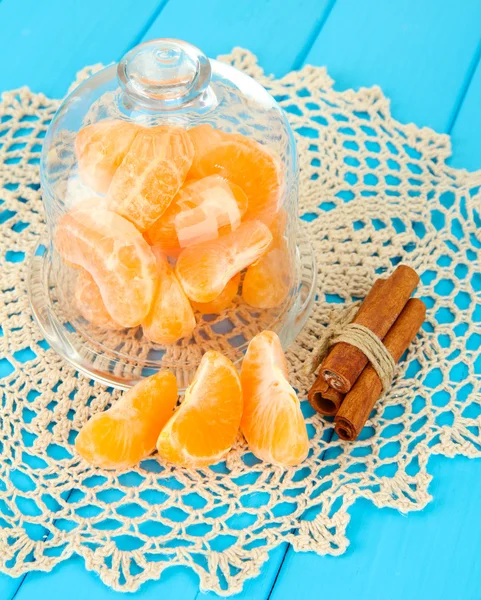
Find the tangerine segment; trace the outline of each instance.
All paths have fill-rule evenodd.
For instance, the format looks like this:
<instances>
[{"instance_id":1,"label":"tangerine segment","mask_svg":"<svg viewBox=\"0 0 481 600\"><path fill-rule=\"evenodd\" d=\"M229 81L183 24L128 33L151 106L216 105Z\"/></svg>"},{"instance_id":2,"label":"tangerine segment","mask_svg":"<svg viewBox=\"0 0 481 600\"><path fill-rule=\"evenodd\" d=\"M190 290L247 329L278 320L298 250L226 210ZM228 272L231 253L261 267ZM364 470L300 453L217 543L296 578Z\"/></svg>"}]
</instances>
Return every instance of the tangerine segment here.
<instances>
[{"instance_id":1,"label":"tangerine segment","mask_svg":"<svg viewBox=\"0 0 481 600\"><path fill-rule=\"evenodd\" d=\"M169 264L167 258L156 248L152 248L156 259L159 278L159 285L149 314L142 324L143 331L147 338L156 343L163 344L171 344L184 337L190 336L196 326L196 322L192 308L175 274Z\"/></svg>"},{"instance_id":2,"label":"tangerine segment","mask_svg":"<svg viewBox=\"0 0 481 600\"><path fill-rule=\"evenodd\" d=\"M261 257L267 250L272 240L272 235L266 225L259 221L250 221L241 224L237 230L216 240L206 242L184 249L179 256L176 266L176 273L188 297L195 302L210 302L217 298L232 277Z\"/></svg>"},{"instance_id":3,"label":"tangerine segment","mask_svg":"<svg viewBox=\"0 0 481 600\"><path fill-rule=\"evenodd\" d=\"M170 126L158 126L143 129L135 138L130 148L116 172L109 188L107 198L110 209L123 216L136 225L140 231L145 231L160 217L167 208L184 181L193 159L194 149L189 137L183 128Z\"/></svg>"},{"instance_id":4,"label":"tangerine segment","mask_svg":"<svg viewBox=\"0 0 481 600\"><path fill-rule=\"evenodd\" d=\"M217 175L213 175L202 179L186 183L180 190L170 205L159 219L145 232L144 236L150 244L158 246L170 254L175 254L180 248L210 239L214 239L237 228L247 208L247 198L244 192L236 185Z\"/></svg>"},{"instance_id":5,"label":"tangerine segment","mask_svg":"<svg viewBox=\"0 0 481 600\"><path fill-rule=\"evenodd\" d=\"M100 327L111 330L116 330L123 328L112 319L106 308L98 286L90 274L86 270L81 269L77 277L74 296L76 305L82 317L94 325Z\"/></svg>"},{"instance_id":6,"label":"tangerine segment","mask_svg":"<svg viewBox=\"0 0 481 600\"><path fill-rule=\"evenodd\" d=\"M91 202L86 202L71 210L60 218L55 235L55 246L61 257L67 261L80 266L88 271L99 288L102 299L109 314L121 327L133 327L139 325L148 314L152 303L158 280L155 258L149 246L133 224L122 217Z\"/></svg>"},{"instance_id":7,"label":"tangerine segment","mask_svg":"<svg viewBox=\"0 0 481 600\"><path fill-rule=\"evenodd\" d=\"M78 132L75 142L75 152L78 164L78 168L81 179L94 191L101 194L106 194L115 172L127 153L136 135L140 130L139 126L121 120L107 119L84 127Z\"/></svg>"},{"instance_id":8,"label":"tangerine segment","mask_svg":"<svg viewBox=\"0 0 481 600\"><path fill-rule=\"evenodd\" d=\"M194 158L187 179L197 179L203 177L199 168L200 157L209 149L220 143L223 139L223 134L219 131L209 124L204 124L193 127L187 131L194 148Z\"/></svg>"},{"instance_id":9,"label":"tangerine segment","mask_svg":"<svg viewBox=\"0 0 481 600\"><path fill-rule=\"evenodd\" d=\"M179 243L182 248L202 242L214 239L238 228L247 209L247 197L241 188L217 175L213 175L202 179L188 185L180 192L186 196L190 196L190 204L198 204L190 210L181 211L174 219L174 225Z\"/></svg>"},{"instance_id":10,"label":"tangerine segment","mask_svg":"<svg viewBox=\"0 0 481 600\"><path fill-rule=\"evenodd\" d=\"M141 381L126 393L118 402L105 412L93 416L81 430L75 441L76 450L87 462L94 466L107 469L119 469L132 467L152 453L160 432L172 415L176 404L178 395L176 379L172 373L165 370Z\"/></svg>"},{"instance_id":11,"label":"tangerine segment","mask_svg":"<svg viewBox=\"0 0 481 600\"><path fill-rule=\"evenodd\" d=\"M204 176L217 173L223 176L243 189L248 198L248 208L245 216L249 219L260 219L268 223L272 220L279 207L283 191L283 176L279 159L269 150L264 146L253 140L246 138L240 142L237 135L235 139L228 139L206 151L199 159L199 173Z\"/></svg>"},{"instance_id":12,"label":"tangerine segment","mask_svg":"<svg viewBox=\"0 0 481 600\"><path fill-rule=\"evenodd\" d=\"M270 227L273 239L270 249L266 254L248 268L243 281L242 294L244 301L253 307L267 309L279 306L288 296L292 282L291 265L290 258L284 235L287 222L287 212L282 208L277 214Z\"/></svg>"},{"instance_id":13,"label":"tangerine segment","mask_svg":"<svg viewBox=\"0 0 481 600\"><path fill-rule=\"evenodd\" d=\"M279 338L273 331L263 331L252 339L242 364L241 377L244 401L244 410L241 423L241 429L248 443L250 450L261 460L285 466L297 465L305 459L308 453L308 439L306 427L300 408L300 404L295 392L288 382L287 364Z\"/></svg>"},{"instance_id":14,"label":"tangerine segment","mask_svg":"<svg viewBox=\"0 0 481 600\"><path fill-rule=\"evenodd\" d=\"M187 390L183 401L160 434L156 446L161 458L177 465L194 468L204 467L218 462L227 453L234 443L238 434L243 407L241 386L238 373L231 361L217 351L209 351L204 354L193 381Z\"/></svg>"},{"instance_id":15,"label":"tangerine segment","mask_svg":"<svg viewBox=\"0 0 481 600\"><path fill-rule=\"evenodd\" d=\"M285 241L284 237L287 224L288 217L287 212L283 207L277 213L274 218L270 225L270 229L273 236L273 240L271 248L281 246Z\"/></svg>"},{"instance_id":16,"label":"tangerine segment","mask_svg":"<svg viewBox=\"0 0 481 600\"><path fill-rule=\"evenodd\" d=\"M265 309L277 307L286 299L289 293L291 284L290 262L288 253L286 248L274 248L247 269L243 282L242 293L244 301L252 307Z\"/></svg>"},{"instance_id":17,"label":"tangerine segment","mask_svg":"<svg viewBox=\"0 0 481 600\"><path fill-rule=\"evenodd\" d=\"M219 295L219 296L210 302L202 303L192 301L191 303L193 308L204 314L219 314L231 305L235 296L237 295L241 277L239 272L238 274L228 281L225 287Z\"/></svg>"}]
</instances>

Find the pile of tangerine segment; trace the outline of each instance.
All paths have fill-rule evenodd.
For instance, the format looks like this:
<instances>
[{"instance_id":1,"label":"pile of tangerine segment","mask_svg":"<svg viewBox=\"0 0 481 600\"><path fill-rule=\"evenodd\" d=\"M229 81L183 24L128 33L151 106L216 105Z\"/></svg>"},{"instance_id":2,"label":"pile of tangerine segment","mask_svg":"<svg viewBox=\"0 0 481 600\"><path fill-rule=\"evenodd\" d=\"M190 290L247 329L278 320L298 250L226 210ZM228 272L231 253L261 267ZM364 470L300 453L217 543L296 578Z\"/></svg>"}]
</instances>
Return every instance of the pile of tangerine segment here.
<instances>
[{"instance_id":1,"label":"pile of tangerine segment","mask_svg":"<svg viewBox=\"0 0 481 600\"><path fill-rule=\"evenodd\" d=\"M194 468L206 467L221 460L234 444L240 429L254 455L262 460L285 466L294 466L303 461L308 453L308 439L306 427L295 391L288 382L287 365L278 336L270 331L263 331L251 340L243 362L240 377L231 361L218 352L211 350L204 354L193 381L177 409L177 380L171 372L163 370L139 383L108 410L91 418L77 436L75 444L79 454L92 465L108 469L132 467L156 449L162 459L179 466Z\"/></svg>"},{"instance_id":2,"label":"pile of tangerine segment","mask_svg":"<svg viewBox=\"0 0 481 600\"><path fill-rule=\"evenodd\" d=\"M290 263L285 240L286 212L280 207L284 188L284 178L279 158L265 146L243 135L223 132L206 123L189 129L168 125L145 127L120 120L104 120L81 128L77 136L75 146L79 177L97 196L78 203L58 221L55 237L56 250L67 264L77 269L75 300L80 314L93 325L108 329L120 329L141 326L146 337L156 344L170 344L191 335L196 325L194 310L204 313L218 313L230 306L238 292L243 271L242 299L254 308L272 308L280 305L287 297L290 287Z\"/></svg>"}]
</instances>

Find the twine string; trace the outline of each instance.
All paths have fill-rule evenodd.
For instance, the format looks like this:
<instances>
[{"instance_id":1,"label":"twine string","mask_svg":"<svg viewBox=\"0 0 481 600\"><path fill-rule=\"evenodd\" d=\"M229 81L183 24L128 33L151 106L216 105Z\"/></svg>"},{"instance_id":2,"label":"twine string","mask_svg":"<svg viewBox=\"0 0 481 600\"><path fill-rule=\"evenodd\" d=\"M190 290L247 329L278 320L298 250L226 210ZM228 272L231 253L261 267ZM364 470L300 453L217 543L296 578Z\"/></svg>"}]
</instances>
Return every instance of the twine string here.
<instances>
[{"instance_id":1,"label":"twine string","mask_svg":"<svg viewBox=\"0 0 481 600\"><path fill-rule=\"evenodd\" d=\"M314 373L327 355L331 347L340 342L345 342L359 349L367 358L376 372L382 384L383 392L388 391L393 380L395 368L395 361L378 336L365 326L351 322L358 310L360 304L355 302L352 306L336 315L331 315L331 321L324 329L320 336L318 344L312 353L310 362L307 367L309 375Z\"/></svg>"}]
</instances>

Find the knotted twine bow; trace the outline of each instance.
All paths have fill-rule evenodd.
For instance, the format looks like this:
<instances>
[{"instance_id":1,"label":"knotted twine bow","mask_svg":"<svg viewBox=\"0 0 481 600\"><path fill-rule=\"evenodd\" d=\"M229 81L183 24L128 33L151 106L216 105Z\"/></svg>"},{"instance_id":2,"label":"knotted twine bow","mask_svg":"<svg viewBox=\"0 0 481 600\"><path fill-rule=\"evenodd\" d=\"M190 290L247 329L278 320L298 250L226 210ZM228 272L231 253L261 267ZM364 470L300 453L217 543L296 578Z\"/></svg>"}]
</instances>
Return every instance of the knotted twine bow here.
<instances>
[{"instance_id":1,"label":"knotted twine bow","mask_svg":"<svg viewBox=\"0 0 481 600\"><path fill-rule=\"evenodd\" d=\"M330 322L321 333L318 344L313 350L310 360L306 366L306 374L311 374L315 372L329 352L330 347L340 342L345 342L359 349L367 358L376 372L381 382L384 393L388 391L393 380L396 363L393 358L380 339L369 329L362 325L351 322L358 310L360 302L356 302L348 308L339 312L330 314Z\"/></svg>"}]
</instances>

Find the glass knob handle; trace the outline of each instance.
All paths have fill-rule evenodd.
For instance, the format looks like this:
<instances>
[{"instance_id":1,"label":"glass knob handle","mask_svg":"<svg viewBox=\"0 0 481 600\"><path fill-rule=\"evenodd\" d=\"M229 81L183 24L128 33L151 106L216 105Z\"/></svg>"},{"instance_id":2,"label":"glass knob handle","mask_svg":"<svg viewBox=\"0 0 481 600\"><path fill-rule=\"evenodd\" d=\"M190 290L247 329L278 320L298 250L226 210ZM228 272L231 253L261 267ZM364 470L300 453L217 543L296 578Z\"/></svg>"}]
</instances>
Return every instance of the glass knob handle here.
<instances>
[{"instance_id":1,"label":"glass knob handle","mask_svg":"<svg viewBox=\"0 0 481 600\"><path fill-rule=\"evenodd\" d=\"M137 46L124 55L119 63L117 71L119 81L123 90L133 102L151 110L170 110L178 108L191 102L205 90L209 84L211 73L211 67L208 58L198 49L191 44L178 40L165 38L150 41Z\"/></svg>"}]
</instances>

